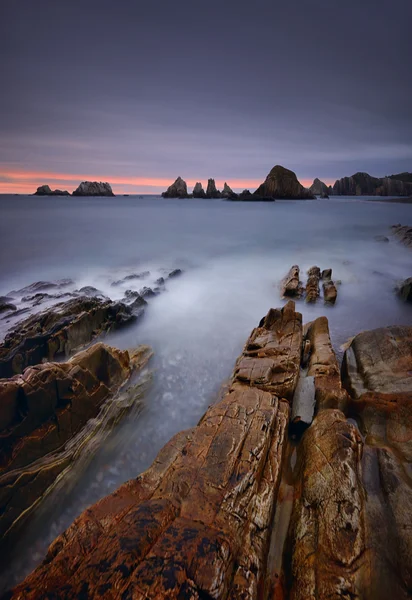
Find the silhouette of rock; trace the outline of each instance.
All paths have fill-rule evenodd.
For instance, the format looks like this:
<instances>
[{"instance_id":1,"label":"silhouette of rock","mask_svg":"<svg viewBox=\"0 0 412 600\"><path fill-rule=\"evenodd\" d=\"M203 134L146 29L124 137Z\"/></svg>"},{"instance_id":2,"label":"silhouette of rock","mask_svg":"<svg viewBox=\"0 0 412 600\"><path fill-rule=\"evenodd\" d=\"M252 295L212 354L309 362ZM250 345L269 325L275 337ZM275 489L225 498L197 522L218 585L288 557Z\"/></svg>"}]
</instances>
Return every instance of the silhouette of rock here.
<instances>
[{"instance_id":1,"label":"silhouette of rock","mask_svg":"<svg viewBox=\"0 0 412 600\"><path fill-rule=\"evenodd\" d=\"M188 198L187 187L186 182L179 176L171 186L167 190L167 191L162 193L162 197L167 198Z\"/></svg>"},{"instance_id":2,"label":"silhouette of rock","mask_svg":"<svg viewBox=\"0 0 412 600\"><path fill-rule=\"evenodd\" d=\"M63 191L58 189L52 190L51 189L48 185L45 185L38 187L37 190L34 195L39 195L43 196L48 195L59 195L68 196L70 195L68 191Z\"/></svg>"},{"instance_id":3,"label":"silhouette of rock","mask_svg":"<svg viewBox=\"0 0 412 600\"><path fill-rule=\"evenodd\" d=\"M285 199L311 199L315 197L311 192L300 184L294 172L293 172L278 165L271 170L264 183L254 192L254 196L264 199L266 198Z\"/></svg>"},{"instance_id":4,"label":"silhouette of rock","mask_svg":"<svg viewBox=\"0 0 412 600\"><path fill-rule=\"evenodd\" d=\"M77 189L73 192L73 196L115 196L109 183L97 182L93 182L85 181L80 184Z\"/></svg>"},{"instance_id":5,"label":"silhouette of rock","mask_svg":"<svg viewBox=\"0 0 412 600\"><path fill-rule=\"evenodd\" d=\"M206 193L206 197L210 199L215 198L215 199L221 197L221 193L217 190L214 179L208 179L208 183Z\"/></svg>"},{"instance_id":6,"label":"silhouette of rock","mask_svg":"<svg viewBox=\"0 0 412 600\"><path fill-rule=\"evenodd\" d=\"M199 182L197 182L194 187L193 192L193 198L205 198L206 196L206 194L201 183Z\"/></svg>"}]
</instances>

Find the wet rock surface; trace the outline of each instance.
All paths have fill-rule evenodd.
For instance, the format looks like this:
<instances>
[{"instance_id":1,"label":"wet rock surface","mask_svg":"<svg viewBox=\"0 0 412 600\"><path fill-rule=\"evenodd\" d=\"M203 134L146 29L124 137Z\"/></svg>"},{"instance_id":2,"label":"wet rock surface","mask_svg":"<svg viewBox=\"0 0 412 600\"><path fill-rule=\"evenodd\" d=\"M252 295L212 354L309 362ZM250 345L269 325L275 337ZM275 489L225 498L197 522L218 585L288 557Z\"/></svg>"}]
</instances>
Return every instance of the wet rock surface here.
<instances>
[{"instance_id":1,"label":"wet rock surface","mask_svg":"<svg viewBox=\"0 0 412 600\"><path fill-rule=\"evenodd\" d=\"M349 343L341 370L332 346L327 318L322 316L304 326L292 300L281 309L271 309L249 336L223 397L209 408L197 426L176 435L160 452L149 469L82 513L67 530L54 541L43 563L8 595L11 599L57 597L63 588L66 598L90 597L137 598L215 598L324 600L334 598L381 600L391 597L410 599L412 587L412 486L410 478L412 454L412 327L388 327L359 334ZM299 442L291 440L292 424L300 423Z\"/></svg>"},{"instance_id":2,"label":"wet rock surface","mask_svg":"<svg viewBox=\"0 0 412 600\"><path fill-rule=\"evenodd\" d=\"M131 308L122 303L101 300L94 298L79 297L56 305L44 311L30 316L16 325L6 336L4 342L0 344L0 377L10 377L15 374L20 373L28 366L59 357L67 357L76 349L87 343L100 334L133 321L135 317Z\"/></svg>"},{"instance_id":3,"label":"wet rock surface","mask_svg":"<svg viewBox=\"0 0 412 600\"><path fill-rule=\"evenodd\" d=\"M317 301L320 296L320 280L323 280L322 288L323 292L323 297L325 304L331 305L335 304L337 297L337 288L335 282L332 281L332 269L326 269L321 272L319 267L313 266L308 270L307 275L308 276L306 286L300 281L300 269L298 265L293 265L281 283L281 297L287 298L289 297L297 299L304 297L307 303L313 303Z\"/></svg>"},{"instance_id":4,"label":"wet rock surface","mask_svg":"<svg viewBox=\"0 0 412 600\"><path fill-rule=\"evenodd\" d=\"M400 224L396 224L398 225L393 225L391 229L394 234L404 245L408 247L412 247L412 227L408 226L404 226Z\"/></svg>"},{"instance_id":5,"label":"wet rock surface","mask_svg":"<svg viewBox=\"0 0 412 600\"><path fill-rule=\"evenodd\" d=\"M95 429L99 427L99 420L92 421L83 440L80 436L77 444L68 444L92 417L96 417L102 404L126 382L135 371L145 365L151 354L148 347L140 347L130 353L98 343L74 356L70 361L63 363L47 363L27 368L22 375L0 380L0 542L3 546L22 524L23 518L27 518L30 511L39 501L61 473L71 466L81 443L92 437Z\"/></svg>"}]
</instances>

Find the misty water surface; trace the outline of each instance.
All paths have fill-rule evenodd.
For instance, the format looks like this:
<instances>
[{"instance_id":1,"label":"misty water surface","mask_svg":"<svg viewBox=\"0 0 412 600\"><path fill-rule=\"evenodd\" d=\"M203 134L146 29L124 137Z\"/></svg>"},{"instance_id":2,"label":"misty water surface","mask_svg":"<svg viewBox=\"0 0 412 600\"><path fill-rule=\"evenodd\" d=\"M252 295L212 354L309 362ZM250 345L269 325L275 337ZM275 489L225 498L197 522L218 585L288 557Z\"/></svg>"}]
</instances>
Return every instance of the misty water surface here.
<instances>
[{"instance_id":1,"label":"misty water surface","mask_svg":"<svg viewBox=\"0 0 412 600\"><path fill-rule=\"evenodd\" d=\"M411 324L412 308L398 301L393 289L397 280L412 276L412 252L391 237L389 228L393 223L412 224L412 205L383 203L361 199L337 199L296 202L290 201L256 204L206 200L165 200L153 197L131 198L62 198L0 197L0 295L38 280L53 280L69 277L74 280L73 289L92 284L114 299L121 299L125 290L150 285L162 274L178 267L185 271L181 277L167 282L165 292L151 300L143 320L106 338L107 342L122 348L130 348L142 343L150 344L156 353L150 367L154 372L153 382L140 414L127 417L100 451L70 493L52 493L26 527L21 543L16 549L16 558L2 580L2 587L16 582L41 561L49 544L84 508L148 467L160 448L175 432L195 425L228 377L250 331L270 308L283 305L279 297L279 282L292 264L299 264L303 271L316 263L321 269L332 266L334 278L342 281L335 307L298 303L306 322L322 314L328 315L334 348L338 351L341 344L361 330L392 324ZM144 281L112 288L111 282L129 274L150 269L151 275ZM375 241L375 235L389 235L389 243ZM1 333L12 323L0 318Z\"/></svg>"}]
</instances>

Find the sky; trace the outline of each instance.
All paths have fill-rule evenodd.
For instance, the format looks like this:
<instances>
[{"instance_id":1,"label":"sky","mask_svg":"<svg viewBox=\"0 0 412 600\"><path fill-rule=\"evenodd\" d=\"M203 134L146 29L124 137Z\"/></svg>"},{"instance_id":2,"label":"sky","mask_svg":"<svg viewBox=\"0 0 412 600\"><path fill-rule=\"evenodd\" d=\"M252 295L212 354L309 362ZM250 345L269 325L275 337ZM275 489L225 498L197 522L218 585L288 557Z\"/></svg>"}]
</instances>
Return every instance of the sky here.
<instances>
[{"instance_id":1,"label":"sky","mask_svg":"<svg viewBox=\"0 0 412 600\"><path fill-rule=\"evenodd\" d=\"M163 191L179 175L191 185L200 180L205 186L210 176L221 186L226 180L233 189L256 188L276 163L293 170L304 185L309 185L316 176L328 183L361 170L377 176L412 170L412 0L148 0L0 0L0 193L31 193L42 183L72 191L83 180L109 181L116 193L155 193Z\"/></svg>"}]
</instances>

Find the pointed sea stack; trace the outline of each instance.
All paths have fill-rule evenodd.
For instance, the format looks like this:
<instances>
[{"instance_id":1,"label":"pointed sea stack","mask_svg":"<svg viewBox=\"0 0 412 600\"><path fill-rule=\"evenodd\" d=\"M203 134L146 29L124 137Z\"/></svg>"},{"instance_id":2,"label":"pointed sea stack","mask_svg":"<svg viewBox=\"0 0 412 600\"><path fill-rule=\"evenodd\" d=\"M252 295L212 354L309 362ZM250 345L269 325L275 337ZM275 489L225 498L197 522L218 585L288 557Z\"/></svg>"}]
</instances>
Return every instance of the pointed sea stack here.
<instances>
[{"instance_id":1,"label":"pointed sea stack","mask_svg":"<svg viewBox=\"0 0 412 600\"><path fill-rule=\"evenodd\" d=\"M162 197L167 198L188 198L187 187L186 182L179 176L171 186L167 190L167 191L162 193Z\"/></svg>"},{"instance_id":2,"label":"pointed sea stack","mask_svg":"<svg viewBox=\"0 0 412 600\"><path fill-rule=\"evenodd\" d=\"M218 191L216 187L215 180L213 179L208 179L208 183L206 193L206 197L215 199L221 197L221 194L219 190Z\"/></svg>"},{"instance_id":3,"label":"pointed sea stack","mask_svg":"<svg viewBox=\"0 0 412 600\"><path fill-rule=\"evenodd\" d=\"M313 199L314 195L300 184L295 173L281 166L277 165L271 170L264 183L260 185L258 189L254 193L255 198L264 200L271 199Z\"/></svg>"},{"instance_id":4,"label":"pointed sea stack","mask_svg":"<svg viewBox=\"0 0 412 600\"><path fill-rule=\"evenodd\" d=\"M83 181L78 187L74 192L73 190L73 196L115 196L109 183L105 182L96 182Z\"/></svg>"},{"instance_id":5,"label":"pointed sea stack","mask_svg":"<svg viewBox=\"0 0 412 600\"><path fill-rule=\"evenodd\" d=\"M315 178L312 185L311 185L309 189L312 194L321 196L322 198L324 197L328 197L329 195L329 189L327 185L323 182L317 178Z\"/></svg>"},{"instance_id":6,"label":"pointed sea stack","mask_svg":"<svg viewBox=\"0 0 412 600\"><path fill-rule=\"evenodd\" d=\"M202 182L197 182L194 187L192 195L193 195L193 198L205 198L206 196L205 192L201 183Z\"/></svg>"},{"instance_id":7,"label":"pointed sea stack","mask_svg":"<svg viewBox=\"0 0 412 600\"><path fill-rule=\"evenodd\" d=\"M225 181L224 185L222 193L221 191L221 196L222 198L231 199L237 199L238 197L238 195L234 192L233 191L227 183Z\"/></svg>"}]
</instances>

